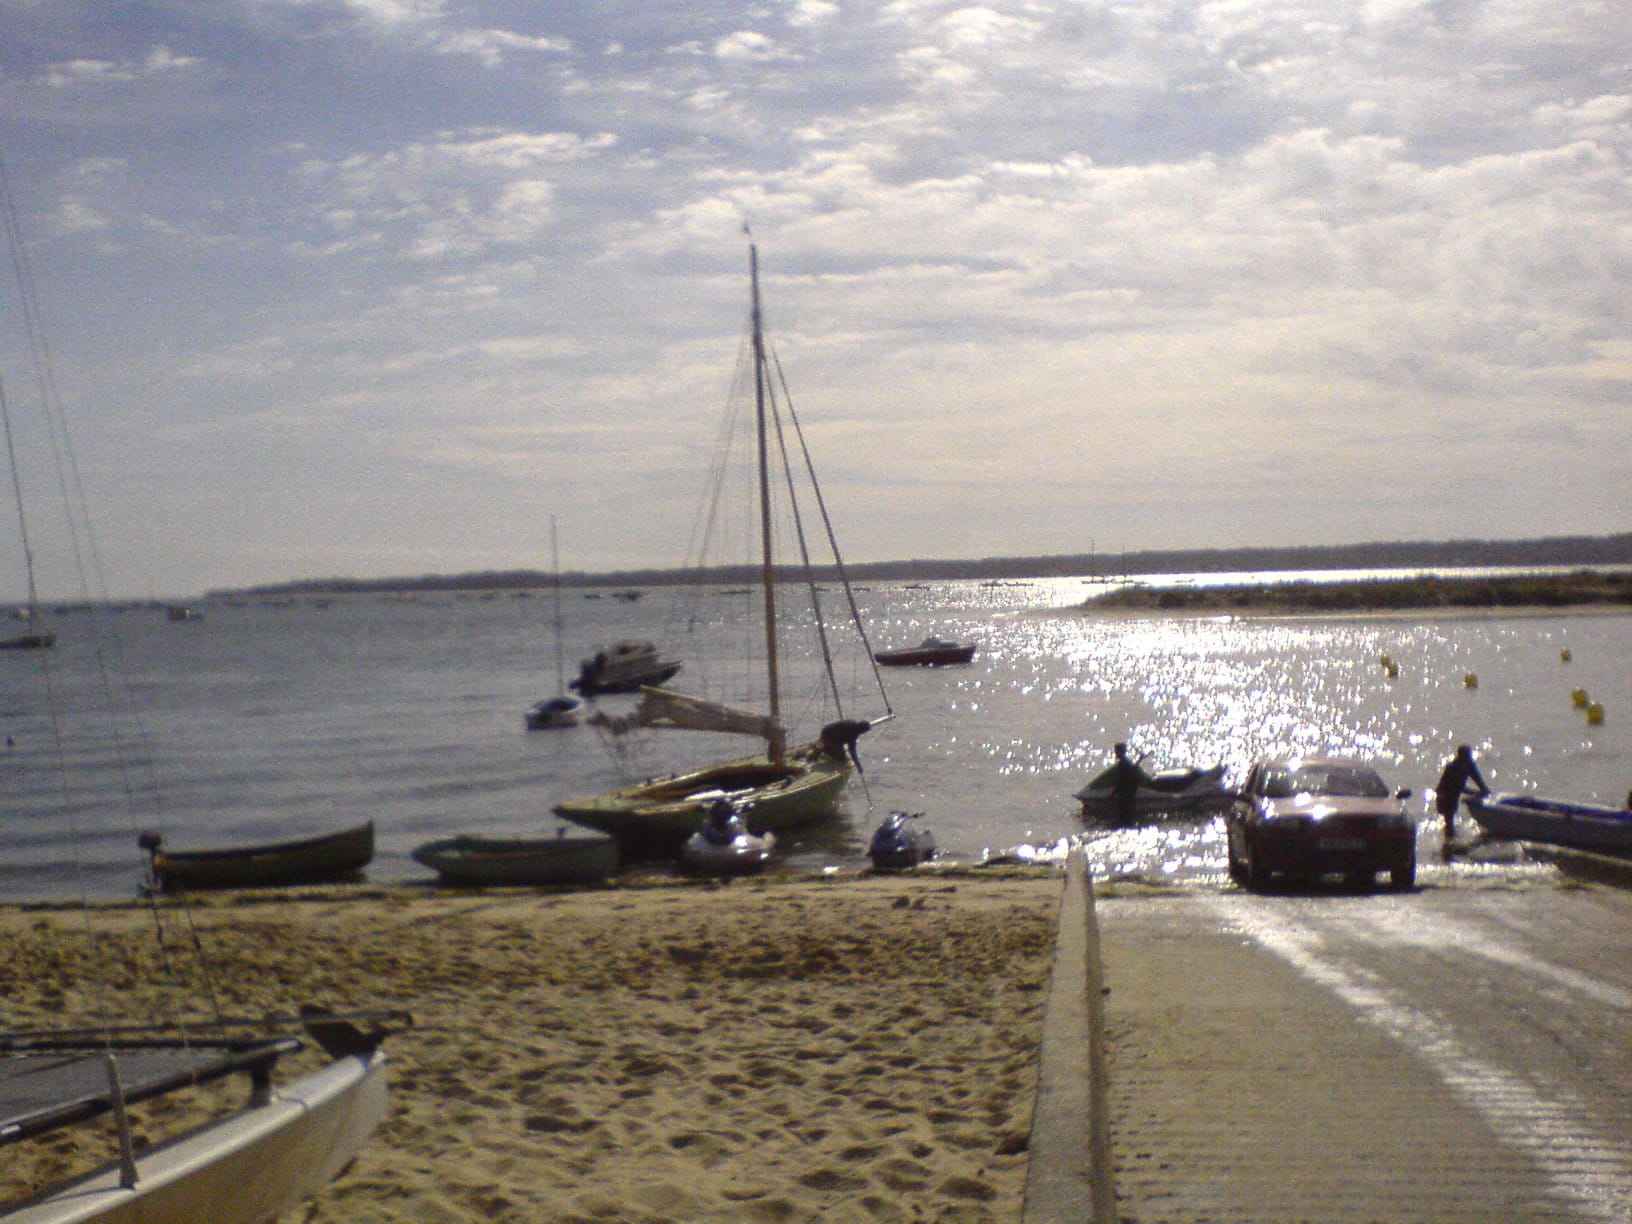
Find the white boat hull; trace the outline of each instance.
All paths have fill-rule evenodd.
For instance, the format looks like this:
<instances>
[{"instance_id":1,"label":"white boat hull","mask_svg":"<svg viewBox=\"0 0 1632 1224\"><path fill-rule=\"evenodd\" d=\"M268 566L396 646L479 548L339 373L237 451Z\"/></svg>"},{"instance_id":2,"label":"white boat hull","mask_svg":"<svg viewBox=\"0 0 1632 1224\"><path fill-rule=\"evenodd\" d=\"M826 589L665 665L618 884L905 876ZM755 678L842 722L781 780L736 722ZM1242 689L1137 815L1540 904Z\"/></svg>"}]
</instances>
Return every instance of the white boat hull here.
<instances>
[{"instance_id":1,"label":"white boat hull","mask_svg":"<svg viewBox=\"0 0 1632 1224\"><path fill-rule=\"evenodd\" d=\"M384 1055L348 1056L274 1091L267 1105L251 1108L144 1151L137 1158L138 1184L122 1188L117 1165L65 1186L0 1217L2 1224L263 1224L334 1178L388 1113L388 1098Z\"/></svg>"}]
</instances>

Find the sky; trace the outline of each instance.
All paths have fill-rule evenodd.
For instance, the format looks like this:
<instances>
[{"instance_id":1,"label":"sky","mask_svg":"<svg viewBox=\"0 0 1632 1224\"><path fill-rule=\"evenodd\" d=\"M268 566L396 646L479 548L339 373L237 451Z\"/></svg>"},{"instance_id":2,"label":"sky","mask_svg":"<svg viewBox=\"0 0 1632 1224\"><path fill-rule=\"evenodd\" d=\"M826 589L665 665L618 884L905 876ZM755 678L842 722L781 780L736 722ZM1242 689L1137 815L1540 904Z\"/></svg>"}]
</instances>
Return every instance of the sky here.
<instances>
[{"instance_id":1,"label":"sky","mask_svg":"<svg viewBox=\"0 0 1632 1224\"><path fill-rule=\"evenodd\" d=\"M0 292L0 360L42 589L79 589L57 562L52 488L82 492L101 584L115 595L168 595L313 577L374 577L549 567L552 517L567 569L675 568L684 556L747 317L747 224L759 248L767 324L804 423L847 561L1604 534L1632 529L1632 6L1621 0L812 0L662 4L616 0L0 0L0 160L36 311L32 353L12 251ZM22 590L22 552L11 506L0 509L0 599ZM52 450L36 401L58 404L71 476L52 478L31 455Z\"/></svg>"}]
</instances>

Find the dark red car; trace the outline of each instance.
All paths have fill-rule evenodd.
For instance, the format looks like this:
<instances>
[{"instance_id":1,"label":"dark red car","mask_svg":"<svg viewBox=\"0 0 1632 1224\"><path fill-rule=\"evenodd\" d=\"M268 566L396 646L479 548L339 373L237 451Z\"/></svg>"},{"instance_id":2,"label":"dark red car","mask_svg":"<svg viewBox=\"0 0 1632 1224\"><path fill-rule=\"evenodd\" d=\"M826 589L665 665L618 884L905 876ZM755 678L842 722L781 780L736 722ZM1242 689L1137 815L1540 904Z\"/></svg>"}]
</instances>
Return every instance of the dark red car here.
<instances>
[{"instance_id":1,"label":"dark red car","mask_svg":"<svg viewBox=\"0 0 1632 1224\"><path fill-rule=\"evenodd\" d=\"M1306 759L1264 759L1253 765L1233 807L1226 815L1230 876L1242 885L1256 890L1267 886L1274 875L1311 880L1326 874L1342 874L1351 884L1373 885L1377 873L1386 871L1396 891L1414 887L1416 826L1404 803L1412 793L1406 788L1391 792L1376 770L1365 762L1346 758Z\"/></svg>"}]
</instances>

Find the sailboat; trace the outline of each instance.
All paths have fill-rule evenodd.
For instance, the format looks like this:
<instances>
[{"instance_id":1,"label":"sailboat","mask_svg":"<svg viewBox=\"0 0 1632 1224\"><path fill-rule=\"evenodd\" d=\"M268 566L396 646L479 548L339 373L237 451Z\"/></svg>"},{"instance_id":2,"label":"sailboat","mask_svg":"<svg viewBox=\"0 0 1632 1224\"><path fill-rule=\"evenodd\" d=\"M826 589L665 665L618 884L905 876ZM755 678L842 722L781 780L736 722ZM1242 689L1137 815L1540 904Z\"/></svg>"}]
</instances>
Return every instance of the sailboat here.
<instances>
[{"instance_id":1,"label":"sailboat","mask_svg":"<svg viewBox=\"0 0 1632 1224\"><path fill-rule=\"evenodd\" d=\"M0 1149L33 1140L92 1119L112 1118L116 1134L106 1166L44 1186L15 1187L5 1193L28 1195L24 1202L0 1203L0 1224L150 1224L154 1222L209 1221L213 1224L264 1224L340 1172L387 1112L386 1064L380 1046L387 1033L410 1022L401 1012L340 1016L311 1005L297 1017L199 1020L190 1016L157 1026L131 1014L122 994L119 1002L74 1029L0 1032ZM247 1101L168 1138L159 1134L162 1113L135 1124L126 1107L241 1074L249 1081ZM37 341L38 314L8 183L0 166L0 212L32 353L42 362L46 348ZM275 1083L274 1065L311 1042L326 1056L318 1069ZM57 769L66 777L90 750L59 735ZM64 1005L99 994L76 972L64 984ZM61 412L51 390L56 382L41 365L42 411L48 420ZM50 423L64 463L68 438L59 421ZM4 413L8 456L16 472L9 409ZM25 542L31 607L35 600L33 558ZM68 519L90 528L83 506L69 506ZM97 919L87 906L83 924L94 937ZM162 922L171 909L154 902L154 922ZM87 646L101 658L104 644L94 636ZM59 479L66 503L76 483ZM41 654L37 664L49 672L52 657Z\"/></svg>"},{"instance_id":2,"label":"sailboat","mask_svg":"<svg viewBox=\"0 0 1632 1224\"><path fill-rule=\"evenodd\" d=\"M552 585L555 657L557 678L557 695L534 703L525 713L525 722L528 729L534 730L571 727L577 724L578 699L567 695L562 637L563 632L559 561L556 522L552 515L551 524Z\"/></svg>"},{"instance_id":3,"label":"sailboat","mask_svg":"<svg viewBox=\"0 0 1632 1224\"><path fill-rule=\"evenodd\" d=\"M722 799L730 803L754 833L781 832L833 814L854 768L859 768L857 737L893 716L876 664L871 668L881 710L870 718L847 717L835 673L821 595L803 526L795 468L803 468L809 497L814 501L848 606L849 619L869 663L872 654L780 369L768 352L761 305L757 247L750 243L749 359L752 364L755 482L757 489L757 545L763 643L763 709L748 709L667 689L646 686L633 713L620 719L598 714L591 723L616 736L641 728L687 729L752 736L764 740L764 751L624 786L609 793L560 803L553 810L562 818L612 834L627 857L652 857L676 853L687 838L701 829L709 811ZM776 554L775 518L779 506L787 510L797 551L788 568L797 568L809 596L812 626L822 661L831 718L810 741L794 744L784 722L778 579L784 571ZM773 471L783 476L780 498L773 496Z\"/></svg>"}]
</instances>

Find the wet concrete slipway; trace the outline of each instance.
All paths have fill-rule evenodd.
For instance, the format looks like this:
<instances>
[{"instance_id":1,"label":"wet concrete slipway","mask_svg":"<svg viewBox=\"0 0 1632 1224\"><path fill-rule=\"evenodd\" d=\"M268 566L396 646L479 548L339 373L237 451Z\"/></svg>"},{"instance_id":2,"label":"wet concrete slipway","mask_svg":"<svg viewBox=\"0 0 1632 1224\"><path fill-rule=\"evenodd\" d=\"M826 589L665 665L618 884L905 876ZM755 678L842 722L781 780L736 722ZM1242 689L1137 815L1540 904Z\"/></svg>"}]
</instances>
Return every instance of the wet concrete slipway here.
<instances>
[{"instance_id":1,"label":"wet concrete slipway","mask_svg":"<svg viewBox=\"0 0 1632 1224\"><path fill-rule=\"evenodd\" d=\"M1522 854L1446 864L1423 857L1416 889L1406 893L1317 890L1257 895L1208 876L1159 883L1139 876L1090 879L1079 850L1068 873L1045 1036L1024 1217L1028 1224L1066 1220L1177 1224L1427 1222L1632 1221L1632 871L1565 854L1561 865Z\"/></svg>"}]
</instances>

